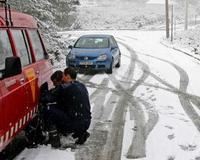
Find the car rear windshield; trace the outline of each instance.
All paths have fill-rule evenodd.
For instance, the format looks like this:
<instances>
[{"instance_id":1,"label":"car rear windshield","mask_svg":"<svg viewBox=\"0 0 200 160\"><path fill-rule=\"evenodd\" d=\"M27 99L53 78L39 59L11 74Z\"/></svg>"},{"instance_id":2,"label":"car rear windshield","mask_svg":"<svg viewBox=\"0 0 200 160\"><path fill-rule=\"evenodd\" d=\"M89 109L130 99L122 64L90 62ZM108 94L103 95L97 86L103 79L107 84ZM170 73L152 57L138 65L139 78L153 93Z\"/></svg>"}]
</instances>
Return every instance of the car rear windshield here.
<instances>
[{"instance_id":1,"label":"car rear windshield","mask_svg":"<svg viewBox=\"0 0 200 160\"><path fill-rule=\"evenodd\" d=\"M79 38L75 45L75 48L108 48L109 45L108 38L102 37L83 37Z\"/></svg>"}]
</instances>

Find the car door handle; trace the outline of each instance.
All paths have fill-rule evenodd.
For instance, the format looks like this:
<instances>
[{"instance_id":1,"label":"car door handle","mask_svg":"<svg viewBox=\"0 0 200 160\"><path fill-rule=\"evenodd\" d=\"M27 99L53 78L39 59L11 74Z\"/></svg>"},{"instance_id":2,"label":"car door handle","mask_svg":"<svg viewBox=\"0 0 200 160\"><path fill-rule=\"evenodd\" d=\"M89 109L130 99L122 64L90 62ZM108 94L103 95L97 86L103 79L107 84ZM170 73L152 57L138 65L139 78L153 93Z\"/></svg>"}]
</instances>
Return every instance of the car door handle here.
<instances>
[{"instance_id":1,"label":"car door handle","mask_svg":"<svg viewBox=\"0 0 200 160\"><path fill-rule=\"evenodd\" d=\"M23 84L25 81L25 79L23 78L20 79L20 84Z\"/></svg>"}]
</instances>

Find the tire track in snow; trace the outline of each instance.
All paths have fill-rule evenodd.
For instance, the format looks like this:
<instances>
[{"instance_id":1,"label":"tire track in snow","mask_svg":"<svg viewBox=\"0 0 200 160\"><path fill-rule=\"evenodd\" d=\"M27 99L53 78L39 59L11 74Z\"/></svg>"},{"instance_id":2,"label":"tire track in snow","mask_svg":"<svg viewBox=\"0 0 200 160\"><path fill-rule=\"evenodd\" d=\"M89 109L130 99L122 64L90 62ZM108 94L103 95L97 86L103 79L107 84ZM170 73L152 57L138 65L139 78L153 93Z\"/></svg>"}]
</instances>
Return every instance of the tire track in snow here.
<instances>
[{"instance_id":1,"label":"tire track in snow","mask_svg":"<svg viewBox=\"0 0 200 160\"><path fill-rule=\"evenodd\" d=\"M136 62L139 63L143 71L143 75L141 76L139 80L138 79L132 87L129 83L129 89L125 89L122 86L116 79L113 75L110 78L116 88L120 89L122 93L122 97L120 97L119 103L116 108L113 119L113 123L114 123L111 130L111 133L115 133L117 132L118 134L110 136L110 138L108 137L109 142L107 142L107 145L111 147L112 146L117 146L108 152L110 153L106 153L108 159L120 159L121 157L121 151L122 147L120 144L122 143L123 131L125 120L125 115L126 105L127 107L130 102L132 106L131 108L133 112L132 115L135 115L134 118L138 128L135 134L128 152L127 156L128 158L132 158L145 157L145 144L146 138L149 133L153 128L157 122L157 118L156 114L149 113L151 118L147 123L146 125L143 111L144 112L139 104L137 103L132 94L139 85L145 81L145 80L149 75L149 70L147 65L137 59L137 55L135 53L130 47L125 44L121 42L119 43L121 43L128 49L131 54L131 62ZM133 75L134 69L134 68L130 66L128 71L126 72L128 73L132 73ZM118 126L120 122L123 123L121 126ZM139 144L134 142L138 141L140 145L137 145ZM131 79L127 77L128 81ZM117 140L118 144L115 144ZM129 75L131 74L127 74L125 75ZM148 128L147 130L145 129ZM133 67L133 63L132 64Z\"/></svg>"},{"instance_id":2,"label":"tire track in snow","mask_svg":"<svg viewBox=\"0 0 200 160\"><path fill-rule=\"evenodd\" d=\"M125 89L121 86L113 75L110 75L110 79L113 84L114 84L119 96L120 96L118 104L117 104L113 114L112 121L111 129L108 134L107 140L103 150L101 154L103 155L98 158L100 160L110 160L114 159L116 160L120 160L121 156L122 144L123 137L123 133L125 121L126 108L128 104L126 103L128 102L127 95L123 93L126 89ZM129 81L131 79L129 78L133 76L133 73L135 65L134 61L131 61L130 66L128 70L125 75L127 80Z\"/></svg>"},{"instance_id":3,"label":"tire track in snow","mask_svg":"<svg viewBox=\"0 0 200 160\"><path fill-rule=\"evenodd\" d=\"M146 64L138 60L135 52L127 44L123 44L133 54L130 58L134 63L138 63L144 72L142 76L143 77L136 81L135 85L131 86L130 81L130 77L120 83L113 75L110 76L113 83L117 89L111 91L117 95L122 95L119 102L116 107L113 118L113 124L108 122L107 126L112 128L109 134L107 130L103 130L100 128L105 128L106 124L100 122L96 123L95 129L96 131L94 141L88 141L91 142L90 147L85 149L85 156L91 155L89 159L85 157L85 159L90 160L97 159L101 160L120 159L121 151L122 147L121 145L122 141L125 115L125 109L128 104L132 105L131 109L134 116L137 128L134 138L132 142L132 145L129 149L127 158L140 158L145 156L145 142L147 137L153 128L156 124L158 120L158 116L157 112L153 111L149 111L150 106L152 109L153 107L145 101L139 98L132 95L135 90L139 85L144 84L145 78L146 80L145 74L152 77L162 84L169 88L162 88L167 91L175 93L179 96L180 101L183 107L190 116L194 123L198 129L199 123L199 119L196 113L192 108L190 100L195 104L199 104L199 97L187 93L187 88L189 80L187 73L183 69L176 65L168 61L155 57L148 55L147 56L163 61L172 65L179 73L180 77L180 85L178 89L174 86L165 81L155 74L150 72ZM145 125L144 120L144 112L141 108L140 103L144 105L149 112L149 117L148 121ZM91 146L95 148L94 151L98 149L99 153L91 154L89 150ZM128 89L124 89L121 85L127 83L131 87ZM96 91L93 95L94 102L100 92ZM134 69L127 71L126 76L134 72ZM99 90L99 86L92 83L90 83L91 87L92 85ZM94 143L95 139L99 139L100 137L100 141ZM96 147L98 146L92 144L96 144L99 143L101 147ZM116 98L113 94L111 97ZM104 86L100 85L100 88ZM143 67L146 65L147 68ZM97 135L100 133L99 137ZM137 115L142 114L139 116Z\"/></svg>"},{"instance_id":4,"label":"tire track in snow","mask_svg":"<svg viewBox=\"0 0 200 160\"><path fill-rule=\"evenodd\" d=\"M113 75L110 75L110 79L113 83L117 91L116 91L120 97L119 96L119 101L116 106L111 120L112 122L111 126L111 130L109 131L106 143L100 157L99 156L98 160L110 160L114 159L116 160L120 160L121 156L122 145L123 135L123 131L124 129L126 108L128 104L126 103L128 102L127 95L123 94L121 93L123 93L125 89L122 87L121 86ZM125 75L127 81L130 81L130 77L133 77L133 73L135 65L134 61L131 61L130 66L128 70ZM109 104L110 102L111 98L108 102Z\"/></svg>"},{"instance_id":5,"label":"tire track in snow","mask_svg":"<svg viewBox=\"0 0 200 160\"><path fill-rule=\"evenodd\" d=\"M117 103L118 95L116 95L117 91L116 90L112 90L106 86L108 86L109 79L105 78L101 83L101 84L96 85L92 82L93 87L97 88L97 90L91 94L91 104L93 103L94 105L93 110L92 121L90 127L91 136L90 137L86 147L80 148L79 153L78 151L75 158L80 159L95 160L100 158L102 160L105 156L100 152L104 149L105 145L108 138L108 128L112 128L110 126L112 122L109 120L109 116L115 107L116 103ZM107 92L108 94L109 90L113 91L113 92L109 100L105 103Z\"/></svg>"},{"instance_id":6,"label":"tire track in snow","mask_svg":"<svg viewBox=\"0 0 200 160\"><path fill-rule=\"evenodd\" d=\"M132 143L129 149L127 154L127 158L141 158L146 156L145 149L147 136L148 136L150 132L156 124L158 120L158 114L157 114L154 109L153 112L148 112L149 116L150 119L149 119L146 124L145 121L144 111L143 111L141 106L134 97L133 97L129 99L129 101L131 104L130 112L131 114L131 110L134 116L135 122L135 127L137 127L137 129L133 138ZM131 56L131 61L135 60L140 66L143 72L142 76L140 77L132 87L130 87L129 92L133 94L134 92L137 88L139 86L147 79L150 74L150 71L148 65L147 65L143 62L139 60L134 50L128 46L129 45L124 44L132 55L134 55L135 56ZM149 109L148 106L145 105L145 106L147 110Z\"/></svg>"},{"instance_id":7,"label":"tire track in snow","mask_svg":"<svg viewBox=\"0 0 200 160\"><path fill-rule=\"evenodd\" d=\"M187 114L193 122L196 127L200 133L200 118L198 114L195 110L192 105L189 97L184 94L178 94L179 98L180 101L183 108ZM176 68L180 75L180 85L179 90L186 93L187 92L187 88L189 81L189 79L187 73L181 68L175 65ZM199 102L198 101L193 99L193 101Z\"/></svg>"},{"instance_id":8,"label":"tire track in snow","mask_svg":"<svg viewBox=\"0 0 200 160\"><path fill-rule=\"evenodd\" d=\"M193 95L187 93L187 89L189 81L189 78L187 73L184 69L173 63L166 60L149 55L141 53L143 55L159 60L169 64L175 68L179 74L180 76L180 83L179 88L174 87L174 86L169 84L165 81L164 81L155 75L154 74L150 74L161 83L167 86L173 90L174 90L174 94L175 92L178 96L181 104L183 108L198 130L200 133L200 118L198 114L193 107L191 103L191 101L198 106L199 103L200 105L200 97Z\"/></svg>"}]
</instances>

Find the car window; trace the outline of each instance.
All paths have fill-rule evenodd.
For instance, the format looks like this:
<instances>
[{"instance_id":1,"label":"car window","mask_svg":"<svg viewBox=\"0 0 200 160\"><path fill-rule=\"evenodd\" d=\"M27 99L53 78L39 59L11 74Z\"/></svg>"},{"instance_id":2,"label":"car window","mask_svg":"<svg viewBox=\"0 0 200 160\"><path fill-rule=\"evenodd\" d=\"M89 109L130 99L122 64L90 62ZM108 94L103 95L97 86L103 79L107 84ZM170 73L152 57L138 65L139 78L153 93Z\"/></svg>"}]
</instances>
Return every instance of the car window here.
<instances>
[{"instance_id":1,"label":"car window","mask_svg":"<svg viewBox=\"0 0 200 160\"><path fill-rule=\"evenodd\" d=\"M29 50L27 46L27 44L25 40L23 32L20 30L13 30L10 32L12 32L15 43L19 56L21 60L22 66L25 66L31 63L31 58Z\"/></svg>"},{"instance_id":2,"label":"car window","mask_svg":"<svg viewBox=\"0 0 200 160\"><path fill-rule=\"evenodd\" d=\"M25 42L28 52L29 56L31 60L32 63L32 60L30 48L26 34L24 30L22 31Z\"/></svg>"},{"instance_id":3,"label":"car window","mask_svg":"<svg viewBox=\"0 0 200 160\"><path fill-rule=\"evenodd\" d=\"M38 33L37 30L29 30L30 36L34 50L35 50L35 54L36 54L35 56L36 60L40 60L45 58L45 55L43 47L41 43L41 41Z\"/></svg>"},{"instance_id":4,"label":"car window","mask_svg":"<svg viewBox=\"0 0 200 160\"><path fill-rule=\"evenodd\" d=\"M117 45L117 44L114 38L112 37L111 36L110 41L112 47L116 47Z\"/></svg>"},{"instance_id":5,"label":"car window","mask_svg":"<svg viewBox=\"0 0 200 160\"><path fill-rule=\"evenodd\" d=\"M6 57L10 57L13 56L13 55L9 39L8 35L6 30L0 30L0 70L6 69L5 68L5 61Z\"/></svg>"},{"instance_id":6,"label":"car window","mask_svg":"<svg viewBox=\"0 0 200 160\"><path fill-rule=\"evenodd\" d=\"M109 44L108 42L108 38L102 37L83 37L79 38L77 42L75 44L75 48L108 48Z\"/></svg>"}]
</instances>

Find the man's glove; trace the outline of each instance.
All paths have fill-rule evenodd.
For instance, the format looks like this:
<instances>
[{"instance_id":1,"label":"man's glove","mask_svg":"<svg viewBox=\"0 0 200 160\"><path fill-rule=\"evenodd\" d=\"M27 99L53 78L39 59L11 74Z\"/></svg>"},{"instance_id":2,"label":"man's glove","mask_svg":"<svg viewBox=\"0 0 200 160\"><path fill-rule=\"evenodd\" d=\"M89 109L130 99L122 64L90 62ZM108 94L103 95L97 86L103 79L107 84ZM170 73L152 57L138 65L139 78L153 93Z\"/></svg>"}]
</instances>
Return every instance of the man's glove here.
<instances>
[{"instance_id":1,"label":"man's glove","mask_svg":"<svg viewBox=\"0 0 200 160\"><path fill-rule=\"evenodd\" d=\"M46 81L45 83L41 85L40 89L40 93L43 93L48 92L48 83Z\"/></svg>"}]
</instances>

